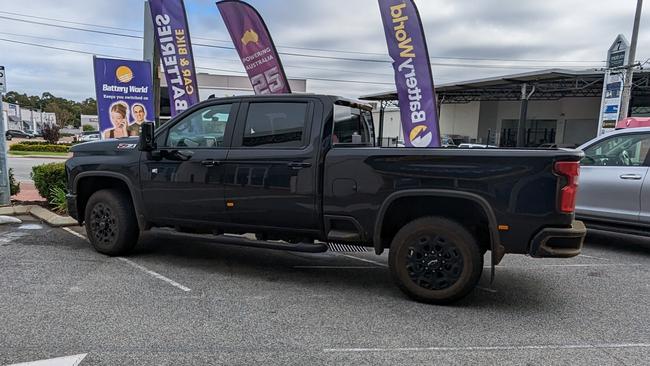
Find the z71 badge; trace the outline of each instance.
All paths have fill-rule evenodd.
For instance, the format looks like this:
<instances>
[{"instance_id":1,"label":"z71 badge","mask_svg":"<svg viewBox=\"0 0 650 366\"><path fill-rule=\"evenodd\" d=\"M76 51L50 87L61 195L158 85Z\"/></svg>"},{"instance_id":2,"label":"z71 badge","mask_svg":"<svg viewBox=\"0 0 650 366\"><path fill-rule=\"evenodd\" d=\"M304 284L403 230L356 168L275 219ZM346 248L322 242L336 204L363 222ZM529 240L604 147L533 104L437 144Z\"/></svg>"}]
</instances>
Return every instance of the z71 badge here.
<instances>
[{"instance_id":1,"label":"z71 badge","mask_svg":"<svg viewBox=\"0 0 650 366\"><path fill-rule=\"evenodd\" d=\"M121 143L117 145L117 149L135 149L137 146L137 144L133 144Z\"/></svg>"}]
</instances>

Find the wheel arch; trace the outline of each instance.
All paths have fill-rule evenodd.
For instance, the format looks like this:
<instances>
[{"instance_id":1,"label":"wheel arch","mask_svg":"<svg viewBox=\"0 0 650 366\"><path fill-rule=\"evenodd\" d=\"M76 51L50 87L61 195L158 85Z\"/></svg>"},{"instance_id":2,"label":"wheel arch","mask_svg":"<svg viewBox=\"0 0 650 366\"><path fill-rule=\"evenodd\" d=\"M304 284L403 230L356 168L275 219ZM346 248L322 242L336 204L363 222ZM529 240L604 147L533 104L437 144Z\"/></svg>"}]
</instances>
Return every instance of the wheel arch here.
<instances>
[{"instance_id":1,"label":"wheel arch","mask_svg":"<svg viewBox=\"0 0 650 366\"><path fill-rule=\"evenodd\" d=\"M377 254L383 253L384 247L382 236L382 230L387 213L389 213L392 205L402 199L424 197L434 199L438 198L443 199L455 199L468 201L478 206L487 220L491 254L493 266L503 257L504 250L500 243L500 236L498 230L498 225L496 216L490 205L485 198L473 193L458 191L435 189L414 189L395 192L390 195L385 199L380 208L375 221L373 240L374 249Z\"/></svg>"},{"instance_id":2,"label":"wheel arch","mask_svg":"<svg viewBox=\"0 0 650 366\"><path fill-rule=\"evenodd\" d=\"M91 195L101 189L118 189L126 191L130 195L138 222L138 226L140 230L145 230L147 223L143 214L143 206L140 198L137 194L137 192L130 179L123 174L114 172L104 171L93 171L91 172L84 172L77 175L74 179L72 187L73 193L77 195L77 209L79 213L79 222L83 222L86 204Z\"/></svg>"}]
</instances>

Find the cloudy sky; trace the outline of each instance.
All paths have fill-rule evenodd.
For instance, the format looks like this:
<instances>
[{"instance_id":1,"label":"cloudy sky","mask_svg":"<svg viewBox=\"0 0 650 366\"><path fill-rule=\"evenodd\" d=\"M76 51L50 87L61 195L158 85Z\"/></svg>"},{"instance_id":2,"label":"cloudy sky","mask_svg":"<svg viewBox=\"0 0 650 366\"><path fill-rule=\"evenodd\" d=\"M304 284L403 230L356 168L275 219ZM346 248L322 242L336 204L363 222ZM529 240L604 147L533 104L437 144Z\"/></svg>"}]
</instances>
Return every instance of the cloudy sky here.
<instances>
[{"instance_id":1,"label":"cloudy sky","mask_svg":"<svg viewBox=\"0 0 650 366\"><path fill-rule=\"evenodd\" d=\"M619 32L630 38L636 0L556 0L534 1L508 0L479 0L467 1L421 0L417 2L423 21L433 65L434 77L436 84L557 67L580 69L603 67L607 49ZM92 54L122 58L142 59L143 0L24 0L18 1L0 0L0 64L7 67L9 89L30 94L50 93L78 100L93 96ZM393 84L392 68L390 62L367 62L363 59L388 60L385 39L376 0L250 0L265 19L280 52L328 57L319 58L290 55L281 56L289 77L308 79L308 91L338 94L350 97L391 89ZM228 34L212 0L185 0L193 43L232 46ZM195 60L200 72L245 75L234 50L222 50L194 45ZM647 8L642 18L637 59L642 62L650 58L650 21ZM86 32L71 27L125 35L131 37ZM334 79L339 81L315 80Z\"/></svg>"}]
</instances>

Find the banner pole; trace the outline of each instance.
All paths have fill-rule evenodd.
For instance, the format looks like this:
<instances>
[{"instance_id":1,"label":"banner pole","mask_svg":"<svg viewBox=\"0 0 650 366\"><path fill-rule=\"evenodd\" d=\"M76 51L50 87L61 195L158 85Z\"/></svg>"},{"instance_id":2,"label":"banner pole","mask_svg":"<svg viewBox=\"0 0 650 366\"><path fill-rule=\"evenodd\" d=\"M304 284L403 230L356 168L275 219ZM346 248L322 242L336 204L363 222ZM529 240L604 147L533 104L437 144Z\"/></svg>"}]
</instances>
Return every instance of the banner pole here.
<instances>
[{"instance_id":1,"label":"banner pole","mask_svg":"<svg viewBox=\"0 0 650 366\"><path fill-rule=\"evenodd\" d=\"M11 195L10 190L10 183L8 171L8 164L5 131L5 119L3 109L3 93L0 89L0 206L6 206L10 204L10 199Z\"/></svg>"},{"instance_id":2,"label":"banner pole","mask_svg":"<svg viewBox=\"0 0 650 366\"><path fill-rule=\"evenodd\" d=\"M143 60L149 61L151 66L154 109L154 122L156 127L160 127L160 112L161 90L159 74L159 69L160 59L159 50L155 43L155 30L151 14L151 10L149 1L145 1L144 10Z\"/></svg>"}]
</instances>

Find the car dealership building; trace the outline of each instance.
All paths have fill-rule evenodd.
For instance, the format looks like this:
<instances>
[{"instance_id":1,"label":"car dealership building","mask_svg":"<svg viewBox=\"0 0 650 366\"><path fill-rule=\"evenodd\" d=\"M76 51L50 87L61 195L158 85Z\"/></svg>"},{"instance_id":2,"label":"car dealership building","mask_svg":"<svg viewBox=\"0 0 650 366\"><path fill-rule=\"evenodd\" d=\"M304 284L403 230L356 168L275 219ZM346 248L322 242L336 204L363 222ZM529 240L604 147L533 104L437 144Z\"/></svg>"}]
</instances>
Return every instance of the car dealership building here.
<instances>
[{"instance_id":1,"label":"car dealership building","mask_svg":"<svg viewBox=\"0 0 650 366\"><path fill-rule=\"evenodd\" d=\"M455 141L474 142L499 146L515 146L523 99L528 98L525 129L525 146L538 146L542 144L554 143L560 146L575 146L587 141L597 135L603 91L604 71L580 71L561 69L551 69L455 83L442 84L435 87L440 108L440 129L442 135L452 137ZM380 131L379 122L380 108L384 107L383 145L389 145L403 141L396 91L361 96L362 100L376 102L377 107L375 115L376 135ZM630 112L630 116L650 116L650 71L635 71Z\"/></svg>"}]
</instances>

